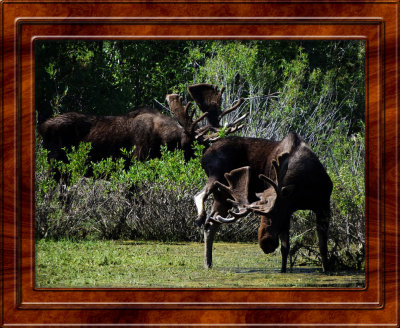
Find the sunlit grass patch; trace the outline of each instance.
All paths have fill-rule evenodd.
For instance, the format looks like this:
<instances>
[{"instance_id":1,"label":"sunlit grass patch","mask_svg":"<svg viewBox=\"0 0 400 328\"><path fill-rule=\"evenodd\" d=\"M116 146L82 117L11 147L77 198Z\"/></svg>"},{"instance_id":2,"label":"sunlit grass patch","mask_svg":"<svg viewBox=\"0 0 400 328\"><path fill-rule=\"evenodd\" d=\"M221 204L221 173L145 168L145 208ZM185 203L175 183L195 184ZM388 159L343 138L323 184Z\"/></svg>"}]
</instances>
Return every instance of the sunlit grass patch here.
<instances>
[{"instance_id":1,"label":"sunlit grass patch","mask_svg":"<svg viewBox=\"0 0 400 328\"><path fill-rule=\"evenodd\" d=\"M41 240L36 243L36 287L45 287L157 287L199 288L220 287L261 287L362 287L364 283L364 273L355 271L323 274L320 268L312 265L293 268L292 272L284 274L280 273L281 258L279 250L270 255L263 254L256 243L215 243L214 250L214 268L209 270L203 268L203 243L171 243L132 241L51 241Z\"/></svg>"}]
</instances>

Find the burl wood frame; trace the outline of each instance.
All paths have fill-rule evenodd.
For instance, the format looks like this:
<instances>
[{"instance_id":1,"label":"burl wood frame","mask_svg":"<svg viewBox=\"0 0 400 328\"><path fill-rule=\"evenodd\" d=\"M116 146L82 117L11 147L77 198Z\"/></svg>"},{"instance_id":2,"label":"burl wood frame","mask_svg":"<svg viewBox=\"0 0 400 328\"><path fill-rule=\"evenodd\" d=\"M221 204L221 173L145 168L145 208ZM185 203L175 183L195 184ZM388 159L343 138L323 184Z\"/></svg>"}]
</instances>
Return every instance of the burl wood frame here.
<instances>
[{"instance_id":1,"label":"burl wood frame","mask_svg":"<svg viewBox=\"0 0 400 328\"><path fill-rule=\"evenodd\" d=\"M2 310L0 314L2 326L90 325L95 326L107 325L136 326L190 325L298 327L341 326L398 327L398 281L398 132L398 15L399 3L395 1L252 1L135 1L10 1L1 2L2 35L1 154L1 203L2 217L1 258L2 268L0 281ZM37 289L34 284L34 91L34 41L40 39L58 39L63 38L88 39L225 39L360 39L366 41L366 121L367 129L366 188L367 192L366 221L366 288L354 288L180 289Z\"/></svg>"}]
</instances>

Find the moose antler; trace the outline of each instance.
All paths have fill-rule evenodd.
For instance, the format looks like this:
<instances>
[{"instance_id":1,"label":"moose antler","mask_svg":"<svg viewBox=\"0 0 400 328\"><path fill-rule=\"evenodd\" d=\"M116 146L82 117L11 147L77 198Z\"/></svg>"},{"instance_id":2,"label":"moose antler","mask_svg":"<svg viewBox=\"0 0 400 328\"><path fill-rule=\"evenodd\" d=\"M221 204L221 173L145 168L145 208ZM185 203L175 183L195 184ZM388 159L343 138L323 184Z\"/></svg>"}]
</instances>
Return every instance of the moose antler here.
<instances>
[{"instance_id":1,"label":"moose antler","mask_svg":"<svg viewBox=\"0 0 400 328\"><path fill-rule=\"evenodd\" d=\"M244 167L237 169L225 174L225 177L228 182L229 186L224 185L218 181L214 183L233 197L234 201L228 199L233 205L238 207L239 212L235 212L231 210L227 212L233 216L224 218L218 215L210 220L220 223L232 223L245 216L251 212L263 215L270 213L273 209L276 203L277 199L281 194L282 186L282 179L287 169L287 161L285 161L289 154L285 153L278 156L277 160L273 159L272 164L275 172L276 182L261 173L258 177L266 182L271 186L266 189L261 193L255 193L259 200L249 204L248 197L248 190L250 175L250 167Z\"/></svg>"},{"instance_id":2,"label":"moose antler","mask_svg":"<svg viewBox=\"0 0 400 328\"><path fill-rule=\"evenodd\" d=\"M209 116L207 119L209 123L212 127L218 128L220 126L218 118L221 113L220 109L222 100L222 95L225 89L223 86L219 92L218 87L213 85L204 83L197 84L188 86L188 90L189 94L199 107L203 113L208 112Z\"/></svg>"},{"instance_id":3,"label":"moose antler","mask_svg":"<svg viewBox=\"0 0 400 328\"><path fill-rule=\"evenodd\" d=\"M233 199L228 199L228 201L239 208L239 212L235 212L231 210L227 211L234 217L232 218L224 218L218 215L214 220L220 223L229 223L234 222L238 219L248 214L248 211L245 206L248 204L248 194L250 174L250 166L242 167L241 168L235 169L228 173L223 174L228 183L228 187L217 180L214 185L227 192Z\"/></svg>"},{"instance_id":4,"label":"moose antler","mask_svg":"<svg viewBox=\"0 0 400 328\"><path fill-rule=\"evenodd\" d=\"M200 117L193 121L193 117L195 112L194 109L190 115L189 110L192 104L193 103L189 102L183 107L183 98L177 94L169 94L165 97L171 110L181 126L191 135L192 135L198 123L205 118L208 114L208 112L203 113Z\"/></svg>"},{"instance_id":5,"label":"moose antler","mask_svg":"<svg viewBox=\"0 0 400 328\"><path fill-rule=\"evenodd\" d=\"M196 139L202 139L202 141L216 141L219 137L219 132L222 128L219 121L226 115L237 109L242 104L244 100L243 98L239 99L231 108L221 111L222 95L225 89L223 86L220 91L217 86L204 83L197 84L188 86L188 92L203 113L208 113L207 117L208 125L196 131ZM230 134L240 129L244 126L238 124L247 117L248 113L246 113L233 122L224 127L224 134ZM210 131L212 134L207 135Z\"/></svg>"},{"instance_id":6,"label":"moose antler","mask_svg":"<svg viewBox=\"0 0 400 328\"><path fill-rule=\"evenodd\" d=\"M215 128L208 126L206 126L206 128L198 133L196 137L196 139L211 131L214 131L214 133L207 135L206 134L203 138L204 141L208 141L213 142L219 139L220 137L219 131L223 128ZM245 125L243 124L238 125L242 120L248 116L248 112L246 112L246 113L237 119L233 122L223 127L226 130L224 131L225 135L227 135L239 130ZM223 116L225 112L224 111L221 115Z\"/></svg>"}]
</instances>

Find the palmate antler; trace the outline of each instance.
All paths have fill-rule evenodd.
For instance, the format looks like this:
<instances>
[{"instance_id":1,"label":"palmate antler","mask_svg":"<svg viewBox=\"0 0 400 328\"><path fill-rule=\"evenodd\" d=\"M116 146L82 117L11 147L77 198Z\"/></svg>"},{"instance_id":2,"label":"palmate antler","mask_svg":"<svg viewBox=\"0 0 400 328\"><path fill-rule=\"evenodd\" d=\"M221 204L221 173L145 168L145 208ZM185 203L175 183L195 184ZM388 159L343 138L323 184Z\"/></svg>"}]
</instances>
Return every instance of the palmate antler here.
<instances>
[{"instance_id":1,"label":"palmate antler","mask_svg":"<svg viewBox=\"0 0 400 328\"><path fill-rule=\"evenodd\" d=\"M221 219L215 221L222 223L226 223L233 222L239 218L246 215L248 211L245 206L248 204L248 195L250 175L250 166L244 167L232 170L230 173L225 173L225 178L228 182L228 187L217 180L214 185L225 191L234 199L228 199L232 204L238 207L239 212L234 212L230 209L229 212L235 218L223 218L219 216L216 217Z\"/></svg>"},{"instance_id":2,"label":"palmate antler","mask_svg":"<svg viewBox=\"0 0 400 328\"><path fill-rule=\"evenodd\" d=\"M203 113L208 113L207 117L208 125L197 130L196 133L196 139L201 140L204 142L212 142L217 140L221 137L219 131L223 128L226 135L237 131L243 127L243 124L238 124L247 117L248 113L246 113L234 121L223 127L220 124L221 118L237 109L243 103L244 99L242 98L237 101L231 108L221 111L222 95L225 89L223 86L219 91L218 87L210 84L201 83L189 86L188 87L188 92ZM211 134L207 133L211 132Z\"/></svg>"},{"instance_id":3,"label":"palmate antler","mask_svg":"<svg viewBox=\"0 0 400 328\"><path fill-rule=\"evenodd\" d=\"M209 123L212 127L219 128L219 119L218 119L222 112L221 111L222 95L226 87L222 87L220 91L218 91L218 87L213 85L204 83L197 84L188 86L188 90L189 94L199 107L203 113L208 112L209 116L207 119Z\"/></svg>"},{"instance_id":4,"label":"palmate antler","mask_svg":"<svg viewBox=\"0 0 400 328\"><path fill-rule=\"evenodd\" d=\"M245 216L251 212L262 215L265 215L269 213L273 210L277 200L281 193L281 187L282 173L285 174L287 167L286 168L287 163L286 159L288 154L286 153L279 156L277 160L273 160L272 164L275 172L276 182L261 173L258 177L266 182L271 186L260 193L255 194L260 200L249 204L248 195L250 176L250 167L244 167L233 170L229 173L225 173L225 178L228 182L228 186L225 185L217 181L215 185L229 194L233 199L228 199L228 201L238 208L238 212L229 209L228 213L233 217L223 217L219 215L209 219L215 222L222 223L232 223Z\"/></svg>"},{"instance_id":5,"label":"palmate antler","mask_svg":"<svg viewBox=\"0 0 400 328\"><path fill-rule=\"evenodd\" d=\"M192 104L190 101L184 107L183 102L183 98L177 94L169 94L165 97L171 110L181 126L185 129L185 131L191 135L193 134L195 130L198 123L206 117L209 113L207 112L203 113L200 117L193 121L193 118L195 111L194 109L190 114L189 110Z\"/></svg>"}]
</instances>

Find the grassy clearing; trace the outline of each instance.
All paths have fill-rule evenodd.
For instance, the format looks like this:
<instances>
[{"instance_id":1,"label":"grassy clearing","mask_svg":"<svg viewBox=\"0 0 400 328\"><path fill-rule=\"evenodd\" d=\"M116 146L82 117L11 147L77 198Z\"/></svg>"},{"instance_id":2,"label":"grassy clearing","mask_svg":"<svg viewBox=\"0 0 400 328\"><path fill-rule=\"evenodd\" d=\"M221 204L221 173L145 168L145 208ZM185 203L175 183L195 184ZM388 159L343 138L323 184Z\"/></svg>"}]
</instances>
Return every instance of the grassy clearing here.
<instances>
[{"instance_id":1,"label":"grassy clearing","mask_svg":"<svg viewBox=\"0 0 400 328\"><path fill-rule=\"evenodd\" d=\"M327 275L322 273L319 267L308 265L293 268L293 272L285 274L279 273L281 258L279 250L270 255L263 254L257 244L247 243L215 243L214 250L214 268L210 270L203 269L203 243L172 243L129 241L82 241L78 242L64 241L51 241L41 240L36 243L36 287L45 287L184 287L204 288L211 287L355 287L363 287L365 279L364 272L338 272Z\"/></svg>"}]
</instances>

